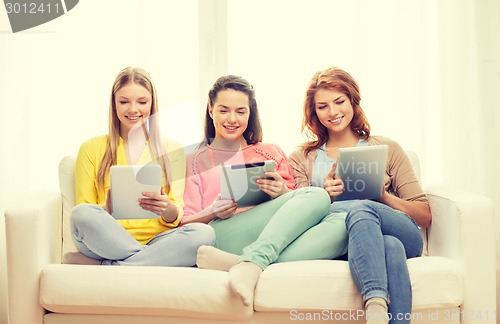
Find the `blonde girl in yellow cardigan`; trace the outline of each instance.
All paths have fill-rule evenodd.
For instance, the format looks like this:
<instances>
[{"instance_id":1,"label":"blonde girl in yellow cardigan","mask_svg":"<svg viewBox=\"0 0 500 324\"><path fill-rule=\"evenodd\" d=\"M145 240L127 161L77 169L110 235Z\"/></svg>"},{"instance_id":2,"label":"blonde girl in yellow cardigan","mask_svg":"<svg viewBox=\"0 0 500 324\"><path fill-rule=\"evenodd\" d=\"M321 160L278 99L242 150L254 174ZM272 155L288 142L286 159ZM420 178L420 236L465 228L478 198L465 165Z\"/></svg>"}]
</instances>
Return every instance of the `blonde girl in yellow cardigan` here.
<instances>
[{"instance_id":1,"label":"blonde girl in yellow cardigan","mask_svg":"<svg viewBox=\"0 0 500 324\"><path fill-rule=\"evenodd\" d=\"M128 67L122 70L117 76L113 85L109 110L109 134L93 138L82 144L77 157L75 173L77 206L73 209L71 217L71 227L73 240L80 253L67 253L63 259L64 263L77 263L113 265L188 266L196 265L196 250L202 245L213 245L215 241L213 229L206 224L196 223L179 226L183 211L184 178L185 172L185 157L182 149L173 142L160 140L158 118L154 118L158 110L156 90L149 74L144 69ZM141 165L149 163L160 164L163 174L161 194L146 192L139 201L142 208L157 214L159 218L117 220L112 215L112 206L110 198L109 170L112 165Z\"/></svg>"}]
</instances>

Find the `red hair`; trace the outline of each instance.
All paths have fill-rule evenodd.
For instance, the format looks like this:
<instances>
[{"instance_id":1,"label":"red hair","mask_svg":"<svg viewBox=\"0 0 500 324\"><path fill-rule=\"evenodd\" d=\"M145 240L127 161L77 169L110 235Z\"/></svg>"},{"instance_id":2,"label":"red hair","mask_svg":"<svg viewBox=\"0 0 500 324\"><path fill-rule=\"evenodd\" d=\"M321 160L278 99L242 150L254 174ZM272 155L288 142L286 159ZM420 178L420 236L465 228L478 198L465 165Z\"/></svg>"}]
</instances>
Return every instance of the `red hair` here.
<instances>
[{"instance_id":1,"label":"red hair","mask_svg":"<svg viewBox=\"0 0 500 324\"><path fill-rule=\"evenodd\" d=\"M345 95L350 101L353 111L353 118L350 124L351 129L358 134L360 138L366 140L370 134L370 126L363 110L360 105L361 97L359 87L355 79L345 71L337 67L333 67L325 70L316 72L308 84L304 104L304 112L302 124L302 132L311 140L303 144L305 154L307 155L310 151L317 149L327 142L328 138L328 130L319 120L316 113L314 98L318 90L323 89L339 91Z\"/></svg>"}]
</instances>

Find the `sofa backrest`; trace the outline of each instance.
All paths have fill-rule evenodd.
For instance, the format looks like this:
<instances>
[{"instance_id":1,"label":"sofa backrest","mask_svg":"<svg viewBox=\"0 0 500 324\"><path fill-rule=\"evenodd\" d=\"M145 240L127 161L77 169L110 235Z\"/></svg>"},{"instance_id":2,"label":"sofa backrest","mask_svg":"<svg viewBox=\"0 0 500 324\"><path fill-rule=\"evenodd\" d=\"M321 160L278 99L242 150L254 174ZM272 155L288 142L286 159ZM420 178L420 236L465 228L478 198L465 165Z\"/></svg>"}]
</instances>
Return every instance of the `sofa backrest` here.
<instances>
[{"instance_id":1,"label":"sofa backrest","mask_svg":"<svg viewBox=\"0 0 500 324\"><path fill-rule=\"evenodd\" d=\"M62 253L71 252L77 250L71 238L70 223L69 225L70 219L71 211L75 205L75 164L76 156L66 156L61 161L59 165L59 183L63 204L63 224ZM420 168L418 156L413 151L406 151L412 165L414 171L420 182ZM424 254L427 254L426 245L427 241L425 228L421 230L424 241Z\"/></svg>"},{"instance_id":2,"label":"sofa backrest","mask_svg":"<svg viewBox=\"0 0 500 324\"><path fill-rule=\"evenodd\" d=\"M414 173L421 185L422 185L421 176L421 171L418 157L416 153L412 151L406 151L408 157L411 163ZM420 231L423 241L423 250L422 254L424 255L428 255L428 250L427 245L428 247L427 236L427 229L425 228L421 228Z\"/></svg>"},{"instance_id":3,"label":"sofa backrest","mask_svg":"<svg viewBox=\"0 0 500 324\"><path fill-rule=\"evenodd\" d=\"M421 171L418 157L416 153L412 151L406 151L408 157L411 163L412 167L412 168L419 182L421 182Z\"/></svg>"},{"instance_id":4,"label":"sofa backrest","mask_svg":"<svg viewBox=\"0 0 500 324\"><path fill-rule=\"evenodd\" d=\"M59 168L59 185L61 193L63 205L62 212L63 210L62 221L63 232L62 243L62 253L77 251L71 237L70 224L69 225L71 212L75 204L75 166L76 156L66 156L60 161Z\"/></svg>"}]
</instances>

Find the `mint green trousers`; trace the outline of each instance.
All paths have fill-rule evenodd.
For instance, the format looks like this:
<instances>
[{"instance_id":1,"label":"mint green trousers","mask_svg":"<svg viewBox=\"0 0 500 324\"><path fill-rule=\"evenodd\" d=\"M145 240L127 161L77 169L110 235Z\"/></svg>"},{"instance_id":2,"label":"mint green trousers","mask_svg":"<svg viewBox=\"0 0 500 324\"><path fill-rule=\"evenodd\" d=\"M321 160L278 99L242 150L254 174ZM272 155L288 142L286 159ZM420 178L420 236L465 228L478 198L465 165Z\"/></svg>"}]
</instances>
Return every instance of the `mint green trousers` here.
<instances>
[{"instance_id":1,"label":"mint green trousers","mask_svg":"<svg viewBox=\"0 0 500 324\"><path fill-rule=\"evenodd\" d=\"M244 211L224 220L218 219L212 221L208 224L213 227L216 237L216 247L227 252L240 255L240 261L249 261L264 269L271 263L318 259L333 259L347 252L347 235L345 223L345 213L337 213L329 214L330 198L324 189L316 187L305 187L293 191Z\"/></svg>"}]
</instances>

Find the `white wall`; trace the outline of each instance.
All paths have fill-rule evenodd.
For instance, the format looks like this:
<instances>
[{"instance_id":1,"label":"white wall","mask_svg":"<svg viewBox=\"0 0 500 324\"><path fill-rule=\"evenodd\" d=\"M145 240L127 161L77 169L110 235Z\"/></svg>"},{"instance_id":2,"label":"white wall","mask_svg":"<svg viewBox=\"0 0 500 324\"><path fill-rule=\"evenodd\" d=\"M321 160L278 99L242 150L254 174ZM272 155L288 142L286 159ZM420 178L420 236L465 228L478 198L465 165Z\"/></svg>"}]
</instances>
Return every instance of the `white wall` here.
<instances>
[{"instance_id":1,"label":"white wall","mask_svg":"<svg viewBox=\"0 0 500 324\"><path fill-rule=\"evenodd\" d=\"M484 164L483 148L480 140L484 135L477 131L482 125L484 115L478 99L477 48L476 22L474 1L463 1L458 6L456 1L401 1L397 0L369 1L317 0L313 1L259 0L228 2L228 72L245 76L255 85L263 121L265 140L278 143L288 152L303 140L300 134L302 107L306 85L316 70L332 66L339 66L353 75L360 84L363 99L362 104L372 126L372 134L384 135L395 139L407 149L417 152L422 162L424 183L446 182L482 193L485 179L482 167L474 168L470 166ZM468 170L457 183L456 171Z\"/></svg>"},{"instance_id":2,"label":"white wall","mask_svg":"<svg viewBox=\"0 0 500 324\"><path fill-rule=\"evenodd\" d=\"M278 143L288 152L300 141L301 112L306 83L317 69L338 65L349 72L359 81L363 99L362 104L372 126L373 134L382 134L396 139L407 149L417 152L421 160L423 185L441 182L490 197L495 203L495 222L497 237L497 309L500 309L500 202L500 158L497 132L500 126L500 0L473 1L433 0L411 1L386 0L382 1L362 1L322 0L304 2L252 0L248 1L228 2L228 72L245 75L255 85L264 127L265 140Z\"/></svg>"},{"instance_id":3,"label":"white wall","mask_svg":"<svg viewBox=\"0 0 500 324\"><path fill-rule=\"evenodd\" d=\"M479 88L479 95L481 106L484 111L483 120L484 126L484 149L490 152L485 159L485 169L488 174L484 189L484 193L488 195L494 200L495 206L496 221L497 275L497 315L500 309L500 185L500 173L497 168L500 164L500 159L498 139L498 131L500 124L500 93L499 95L500 84L500 1L490 0L479 2L477 11L478 41L479 46L478 59L480 81ZM497 323L500 323L500 316L497 316Z\"/></svg>"},{"instance_id":4,"label":"white wall","mask_svg":"<svg viewBox=\"0 0 500 324\"><path fill-rule=\"evenodd\" d=\"M76 153L82 141L107 131L107 111L111 85L117 72L127 65L140 65L151 72L158 90L165 132L188 145L200 139L201 130L200 121L208 88L219 75L227 73L240 74L254 84L264 126L264 141L279 143L287 153L304 139L300 136L301 111L306 83L316 70L336 65L350 72L360 83L364 106L375 134L382 134L396 139L406 148L416 151L421 159L424 183L442 182L486 195L500 205L497 130L500 126L500 41L500 1L496 0L346 1L340 0L284 1L244 0L236 1L214 0L167 1L157 0L85 0L63 17L26 32L11 35L6 14L0 9L0 191L0 211L40 190L58 190L57 165L62 156ZM6 323L5 241L3 233L0 237L0 323ZM500 238L500 214L496 213L497 233ZM5 231L2 217L0 232Z\"/></svg>"},{"instance_id":5,"label":"white wall","mask_svg":"<svg viewBox=\"0 0 500 324\"><path fill-rule=\"evenodd\" d=\"M1 218L0 229L4 234L3 211L16 201L20 201L41 190L58 190L57 166L63 156L77 154L80 144L88 138L106 133L109 98L113 81L118 72L126 66L142 66L150 72L157 87L162 118L164 127L163 131L188 143L200 139L198 92L199 67L198 10L198 1L130 0L126 2L119 0L87 0L79 2L75 8L60 18L25 32L12 35L5 11L0 9L0 207ZM6 271L5 260L5 236L0 234L0 323L7 323Z\"/></svg>"}]
</instances>

